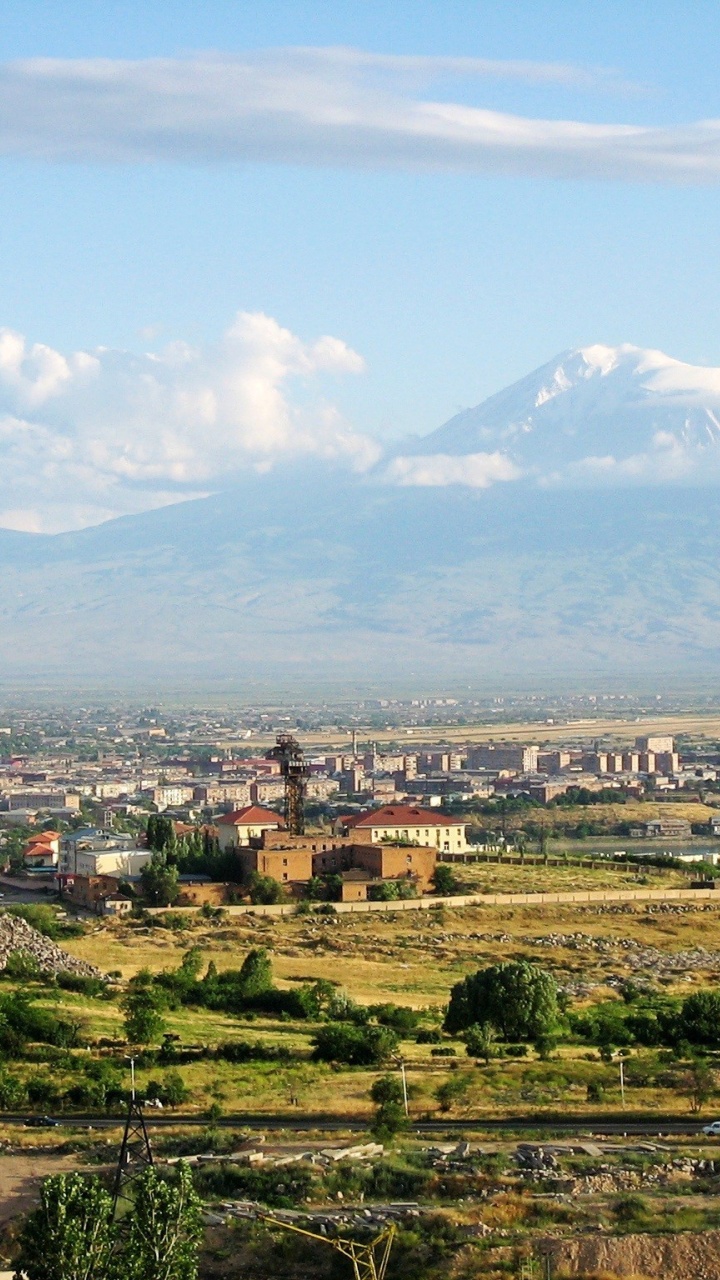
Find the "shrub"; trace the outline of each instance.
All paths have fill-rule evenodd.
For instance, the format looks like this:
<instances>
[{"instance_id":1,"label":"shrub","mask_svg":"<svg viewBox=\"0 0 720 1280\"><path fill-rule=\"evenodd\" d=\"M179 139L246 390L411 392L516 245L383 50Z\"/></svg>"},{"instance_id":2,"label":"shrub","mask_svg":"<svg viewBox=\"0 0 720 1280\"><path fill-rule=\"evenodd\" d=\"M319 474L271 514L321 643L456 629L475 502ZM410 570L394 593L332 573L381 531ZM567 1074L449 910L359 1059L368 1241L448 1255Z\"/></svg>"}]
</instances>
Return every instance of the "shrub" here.
<instances>
[{"instance_id":1,"label":"shrub","mask_svg":"<svg viewBox=\"0 0 720 1280\"><path fill-rule=\"evenodd\" d=\"M314 1048L313 1057L316 1060L363 1066L382 1065L397 1048L399 1041L398 1036L390 1028L370 1026L360 1027L347 1023L330 1023L318 1029L313 1039Z\"/></svg>"},{"instance_id":2,"label":"shrub","mask_svg":"<svg viewBox=\"0 0 720 1280\"><path fill-rule=\"evenodd\" d=\"M417 1044L440 1044L442 1038L439 1030L435 1029L421 1029L417 1034L415 1039Z\"/></svg>"},{"instance_id":3,"label":"shrub","mask_svg":"<svg viewBox=\"0 0 720 1280\"><path fill-rule=\"evenodd\" d=\"M376 1018L377 1022L381 1025L390 1027L400 1033L408 1033L415 1030L418 1024L420 1015L410 1007L388 1003L387 1004L375 1005L370 1006L369 1013Z\"/></svg>"}]
</instances>

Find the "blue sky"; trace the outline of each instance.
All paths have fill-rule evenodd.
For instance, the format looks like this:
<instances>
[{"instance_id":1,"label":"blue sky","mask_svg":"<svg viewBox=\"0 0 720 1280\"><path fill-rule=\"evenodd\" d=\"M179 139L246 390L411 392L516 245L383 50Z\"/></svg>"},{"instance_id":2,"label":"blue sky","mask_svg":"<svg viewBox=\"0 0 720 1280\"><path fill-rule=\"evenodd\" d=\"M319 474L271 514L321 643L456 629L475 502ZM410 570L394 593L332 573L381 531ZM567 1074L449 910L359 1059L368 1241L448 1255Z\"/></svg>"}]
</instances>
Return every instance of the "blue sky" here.
<instances>
[{"instance_id":1,"label":"blue sky","mask_svg":"<svg viewBox=\"0 0 720 1280\"><path fill-rule=\"evenodd\" d=\"M130 380L148 373L129 358L177 340L203 350L202 373L182 382L183 405L214 393L218 367L226 387L229 355L218 347L237 313L264 313L298 338L291 351L284 338L280 372L266 373L269 341L277 364L278 334L242 328L242 404L237 412L249 415L261 362L270 402L242 436L245 454L266 464L272 451L252 444L267 429L283 453L293 431L310 440L313 414L323 416L316 452L367 465L366 439L426 432L570 346L600 341L657 347L688 362L720 365L720 267L716 249L720 136L696 123L720 118L716 3L545 3L305 2L159 3L8 3L0 21L0 63L57 58L59 69L24 65L0 82L0 325L26 337L27 349L8 347L3 411L25 431L7 474L11 490L0 523L34 528L26 491L34 451L56 448L55 474L76 496L48 527L67 527L168 500L176 490L206 492L217 483L217 467L196 468L186 436L168 446L169 462L137 442L143 431L163 433L146 406L115 457L107 433L124 435ZM188 67L203 104L218 86L212 57L219 54L269 78L272 94L292 85L291 124L276 125L263 106L235 145L236 111L221 134L209 114L193 130L193 100L174 133L139 137L148 92L172 115ZM34 342L63 354L107 348L123 353L93 392L41 410L36 368L17 372ZM463 108L502 113L529 123L530 146L519 150L514 124L511 152L499 165ZM104 77L123 59L141 64L115 100L95 78L80 100L65 88L78 60L106 59ZM335 125L306 119L304 105L316 95L333 111L350 103L373 122L337 140ZM399 146L391 117L425 102L452 106L452 122L435 115L419 151L412 118ZM81 460L65 476L60 459L75 421L106 417L106 437L95 441L84 428ZM576 150L552 132L546 146L537 121L606 126L609 143L583 130ZM296 48L356 50L336 61L281 52ZM147 59L173 60L169 95ZM53 394L90 374L74 366L53 381ZM629 153L616 129L623 124L640 130ZM218 429L218 449L234 425L229 407ZM316 349L320 335L331 335L348 349ZM201 437L215 421L209 408L196 427ZM136 491L123 500L118 478ZM391 57L435 60L399 65ZM471 66L441 59L482 59Z\"/></svg>"}]
</instances>

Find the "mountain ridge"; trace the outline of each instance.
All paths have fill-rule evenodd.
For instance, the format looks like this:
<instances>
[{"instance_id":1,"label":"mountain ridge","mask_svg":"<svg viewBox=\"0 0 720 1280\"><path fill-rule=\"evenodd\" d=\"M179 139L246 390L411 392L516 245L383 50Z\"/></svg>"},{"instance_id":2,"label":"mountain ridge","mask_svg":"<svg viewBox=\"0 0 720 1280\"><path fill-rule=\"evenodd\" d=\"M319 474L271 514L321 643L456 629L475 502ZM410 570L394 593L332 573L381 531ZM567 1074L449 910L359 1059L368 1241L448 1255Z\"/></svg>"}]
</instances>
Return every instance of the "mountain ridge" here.
<instances>
[{"instance_id":1,"label":"mountain ridge","mask_svg":"<svg viewBox=\"0 0 720 1280\"><path fill-rule=\"evenodd\" d=\"M91 680L99 684L203 685L264 679L362 682L416 678L486 684L528 677L545 680L689 676L716 672L720 651L720 490L689 468L679 482L637 467L632 486L553 484L552 467L533 471L527 454L520 478L481 487L460 483L391 485L382 471L358 476L319 464L246 474L231 490L55 536L0 531L0 552L5 590L0 600L0 680ZM555 359L495 397L496 431L517 427L517 414L499 413L498 397L523 413L532 398L544 419L572 388L607 387L613 405L640 389L641 409L657 396L672 415L714 411L716 370L695 370L693 387L682 363L639 348L594 345L558 363ZM431 465L442 456L453 420L421 442ZM555 430L557 414L538 429L542 457L548 453L542 432ZM707 447L687 440L684 448L714 457L714 436ZM565 461L578 435L558 433ZM478 455L458 453L459 474ZM522 442L533 435L534 425L516 435ZM664 391L644 384L660 376ZM607 420L607 405L597 411L600 424Z\"/></svg>"}]
</instances>

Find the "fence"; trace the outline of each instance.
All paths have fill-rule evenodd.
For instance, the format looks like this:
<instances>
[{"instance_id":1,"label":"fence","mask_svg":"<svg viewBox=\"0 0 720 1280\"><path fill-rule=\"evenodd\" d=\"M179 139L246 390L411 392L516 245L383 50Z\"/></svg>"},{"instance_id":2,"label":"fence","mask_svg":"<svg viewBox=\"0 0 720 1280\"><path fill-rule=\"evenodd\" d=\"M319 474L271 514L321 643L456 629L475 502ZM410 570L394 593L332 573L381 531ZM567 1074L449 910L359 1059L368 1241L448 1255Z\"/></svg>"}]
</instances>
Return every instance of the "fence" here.
<instances>
[{"instance_id":1,"label":"fence","mask_svg":"<svg viewBox=\"0 0 720 1280\"><path fill-rule=\"evenodd\" d=\"M472 906L497 906L501 905L526 906L562 905L643 901L677 901L716 900L720 907L720 895L711 887L693 889L680 887L673 888L523 893L481 893L443 897L432 896L386 902L365 901L332 904L336 914L409 911ZM272 905L233 905L222 908L228 915L291 916L297 914L297 903ZM150 908L151 914L158 914L178 908ZM186 907L178 909L188 913L202 910L197 907Z\"/></svg>"}]
</instances>

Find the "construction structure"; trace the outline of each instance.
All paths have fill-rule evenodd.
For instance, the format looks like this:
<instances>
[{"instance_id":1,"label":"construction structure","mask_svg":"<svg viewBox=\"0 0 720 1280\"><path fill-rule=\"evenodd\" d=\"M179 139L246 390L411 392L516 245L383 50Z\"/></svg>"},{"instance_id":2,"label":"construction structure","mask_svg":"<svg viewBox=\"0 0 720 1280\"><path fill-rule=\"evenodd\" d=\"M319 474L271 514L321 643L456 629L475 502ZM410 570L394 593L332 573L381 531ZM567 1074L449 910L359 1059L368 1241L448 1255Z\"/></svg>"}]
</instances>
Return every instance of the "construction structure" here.
<instances>
[{"instance_id":1,"label":"construction structure","mask_svg":"<svg viewBox=\"0 0 720 1280\"><path fill-rule=\"evenodd\" d=\"M302 749L296 738L288 733L279 733L276 738L276 745L268 751L266 758L277 760L280 765L280 771L284 781L284 817L288 834L295 835L304 835L305 830L304 815L304 804L307 781L310 771L305 761Z\"/></svg>"},{"instance_id":2,"label":"construction structure","mask_svg":"<svg viewBox=\"0 0 720 1280\"><path fill-rule=\"evenodd\" d=\"M327 1245L351 1260L354 1280L384 1280L396 1227L392 1222L370 1241L363 1242L339 1236L324 1235L291 1222L276 1218L271 1214L256 1210L253 1216L266 1225L293 1232Z\"/></svg>"}]
</instances>

